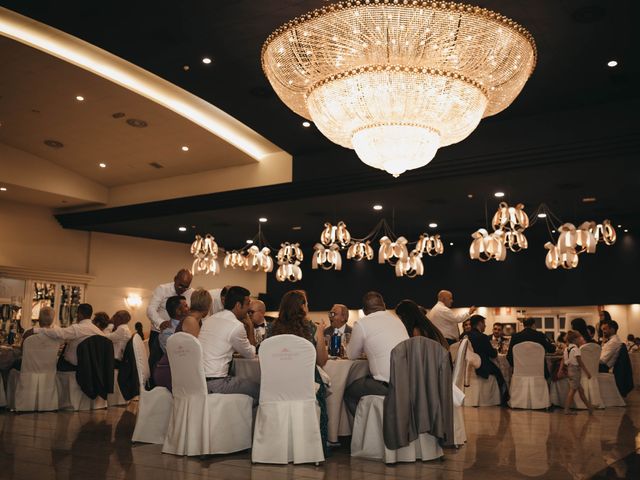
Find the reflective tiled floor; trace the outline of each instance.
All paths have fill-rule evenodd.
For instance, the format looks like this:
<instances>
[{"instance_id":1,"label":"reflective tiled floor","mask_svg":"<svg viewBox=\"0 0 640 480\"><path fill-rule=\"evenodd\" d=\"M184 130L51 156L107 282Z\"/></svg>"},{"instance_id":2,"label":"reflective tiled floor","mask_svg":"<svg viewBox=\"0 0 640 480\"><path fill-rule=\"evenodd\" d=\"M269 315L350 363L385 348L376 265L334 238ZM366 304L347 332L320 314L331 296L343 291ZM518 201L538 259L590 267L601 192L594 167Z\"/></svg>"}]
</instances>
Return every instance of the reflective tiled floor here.
<instances>
[{"instance_id":1,"label":"reflective tiled floor","mask_svg":"<svg viewBox=\"0 0 640 480\"><path fill-rule=\"evenodd\" d=\"M94 479L183 480L209 478L239 480L276 480L291 478L339 480L363 480L428 478L433 479L538 478L551 479L617 478L638 478L636 449L640 449L640 389L629 395L627 408L613 408L596 412L592 418L582 411L576 416L563 416L560 411L549 412L520 411L489 407L464 409L469 444L457 450L447 450L444 461L386 466L379 462L350 458L346 448L338 449L321 467L252 465L248 452L205 459L178 457L162 454L158 445L131 445L130 440L135 420L135 403L127 408L111 408L106 411L71 413L23 414L0 413L0 479Z\"/></svg>"}]
</instances>

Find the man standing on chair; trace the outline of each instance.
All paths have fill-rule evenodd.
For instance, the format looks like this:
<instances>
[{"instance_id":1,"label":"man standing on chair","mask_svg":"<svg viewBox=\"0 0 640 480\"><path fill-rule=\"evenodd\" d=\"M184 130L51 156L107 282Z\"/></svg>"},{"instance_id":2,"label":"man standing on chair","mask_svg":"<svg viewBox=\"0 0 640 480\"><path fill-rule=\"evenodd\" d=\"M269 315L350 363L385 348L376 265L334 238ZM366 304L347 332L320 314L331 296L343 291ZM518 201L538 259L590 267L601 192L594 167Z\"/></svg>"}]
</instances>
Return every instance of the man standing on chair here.
<instances>
[{"instance_id":1,"label":"man standing on chair","mask_svg":"<svg viewBox=\"0 0 640 480\"><path fill-rule=\"evenodd\" d=\"M209 393L217 393L228 394L237 393L251 396L256 404L259 397L259 385L251 381L229 375L229 368L235 351L245 358L255 358L256 354L253 322L247 318L251 303L250 292L245 288L238 286L232 286L227 292L224 303L224 310L203 319L201 328L198 338L202 346L204 371Z\"/></svg>"},{"instance_id":2,"label":"man standing on chair","mask_svg":"<svg viewBox=\"0 0 640 480\"><path fill-rule=\"evenodd\" d=\"M406 328L400 319L392 313L387 312L385 303L381 294L377 292L367 292L363 298L363 310L366 316L355 323L347 349L347 355L349 359L358 359L362 353L366 354L371 375L356 380L347 386L344 395L344 400L351 415L354 417L360 398L367 395L379 395L386 396L389 388L388 384L390 375L390 354L394 347L403 341L409 338Z\"/></svg>"},{"instance_id":3,"label":"man standing on chair","mask_svg":"<svg viewBox=\"0 0 640 480\"><path fill-rule=\"evenodd\" d=\"M175 276L173 282L159 285L154 291L147 309L147 315L151 324L151 330L149 340L149 364L151 376L153 376L153 371L157 362L159 361L163 354L159 341L159 336L160 332L171 325L169 315L166 309L166 302L168 298L175 296L184 296L188 305L190 302L190 297L193 290L190 287L193 277L190 271L186 269L181 269Z\"/></svg>"},{"instance_id":4,"label":"man standing on chair","mask_svg":"<svg viewBox=\"0 0 640 480\"><path fill-rule=\"evenodd\" d=\"M450 345L457 342L460 336L457 324L463 322L469 318L476 310L476 306L471 306L467 312L456 314L451 310L453 303L453 296L451 292L446 290L442 290L438 293L436 305L428 312L427 317L440 331Z\"/></svg>"}]
</instances>

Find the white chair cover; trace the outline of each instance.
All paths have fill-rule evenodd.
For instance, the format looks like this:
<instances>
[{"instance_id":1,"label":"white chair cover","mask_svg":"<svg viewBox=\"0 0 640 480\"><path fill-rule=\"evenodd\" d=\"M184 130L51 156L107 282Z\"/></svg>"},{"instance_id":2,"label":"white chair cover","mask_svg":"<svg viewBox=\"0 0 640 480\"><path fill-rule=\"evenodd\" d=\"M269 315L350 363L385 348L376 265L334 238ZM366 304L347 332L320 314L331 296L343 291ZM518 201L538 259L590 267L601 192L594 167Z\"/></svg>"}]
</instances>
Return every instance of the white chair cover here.
<instances>
[{"instance_id":1,"label":"white chair cover","mask_svg":"<svg viewBox=\"0 0 640 480\"><path fill-rule=\"evenodd\" d=\"M581 356L583 363L592 376L590 380L582 371L581 378L581 385L587 398L595 408L604 408L605 406L601 397L601 390L598 379L599 375L598 370L601 347L595 343L588 343L580 347ZM552 383L550 399L553 405L564 407L564 403L566 399L569 387L568 383L568 379L565 378ZM574 397L574 402L571 408L582 409L587 408L577 393Z\"/></svg>"},{"instance_id":2,"label":"white chair cover","mask_svg":"<svg viewBox=\"0 0 640 480\"><path fill-rule=\"evenodd\" d=\"M60 347L60 342L43 335L37 334L31 336L24 340L23 345L24 356L22 357L21 370L10 370L8 386L9 407L16 411L50 411L58 409L58 394L56 378L56 368L58 352Z\"/></svg>"},{"instance_id":3,"label":"white chair cover","mask_svg":"<svg viewBox=\"0 0 640 480\"><path fill-rule=\"evenodd\" d=\"M76 380L76 371L71 372L57 372L56 382L57 382L59 409L76 411L87 410L91 410L107 408L107 401L99 396L94 399L89 398L81 389Z\"/></svg>"},{"instance_id":4,"label":"white chair cover","mask_svg":"<svg viewBox=\"0 0 640 480\"><path fill-rule=\"evenodd\" d=\"M543 347L539 344L527 341L518 344L513 347L513 352L514 370L510 386L510 399L509 404L511 408L534 409L540 409L547 408L551 405L549 397L549 388L544 373L545 352Z\"/></svg>"},{"instance_id":5,"label":"white chair cover","mask_svg":"<svg viewBox=\"0 0 640 480\"><path fill-rule=\"evenodd\" d=\"M481 363L481 359L473 350L471 343L467 346L465 375L466 375L464 390L465 395L464 406L472 406L476 407L485 406L493 406L501 404L500 393L496 378L492 375L485 379L476 375L475 369L479 367Z\"/></svg>"},{"instance_id":6,"label":"white chair cover","mask_svg":"<svg viewBox=\"0 0 640 480\"><path fill-rule=\"evenodd\" d=\"M620 394L616 384L614 374L610 373L598 373L596 377L599 385L602 402L605 407L611 407L626 406L626 402Z\"/></svg>"},{"instance_id":7,"label":"white chair cover","mask_svg":"<svg viewBox=\"0 0 640 480\"><path fill-rule=\"evenodd\" d=\"M118 382L118 370L114 368L114 392L109 394L108 395L107 400L108 406L116 406L127 405L129 402L125 399L122 394Z\"/></svg>"},{"instance_id":8,"label":"white chair cover","mask_svg":"<svg viewBox=\"0 0 640 480\"><path fill-rule=\"evenodd\" d=\"M418 438L405 447L395 450L390 450L385 446L383 432L384 396L367 395L361 398L356 411L351 446L351 456L364 458L381 460L387 464L393 464L399 462L415 462L417 458L426 461L443 457L443 451L437 439L433 436L426 433L420 434Z\"/></svg>"},{"instance_id":9,"label":"white chair cover","mask_svg":"<svg viewBox=\"0 0 640 480\"><path fill-rule=\"evenodd\" d=\"M457 446L462 445L467 441L462 405L464 401L464 396L465 373L467 369L467 363L466 358L469 341L466 337L460 342L455 343L450 347L456 346L455 355L453 350L449 349L454 359L454 368L452 378L454 389L454 444ZM460 397L460 401L456 400Z\"/></svg>"},{"instance_id":10,"label":"white chair cover","mask_svg":"<svg viewBox=\"0 0 640 480\"><path fill-rule=\"evenodd\" d=\"M132 437L132 442L139 442L157 444L163 444L166 434L173 405L173 397L170 391L164 387L156 387L149 391L144 388L150 376L150 372L148 360L148 350L139 335L133 335L133 348L139 380L140 390L135 428Z\"/></svg>"},{"instance_id":11,"label":"white chair cover","mask_svg":"<svg viewBox=\"0 0 640 480\"><path fill-rule=\"evenodd\" d=\"M635 388L640 387L640 351L635 351L629 354L633 375L633 381Z\"/></svg>"},{"instance_id":12,"label":"white chair cover","mask_svg":"<svg viewBox=\"0 0 640 480\"><path fill-rule=\"evenodd\" d=\"M319 421L319 409L316 403L314 373L315 375L316 350L308 340L294 335L277 335L263 341L260 346L259 355L261 370L260 401L255 424L252 454L252 463L318 463L324 461L323 449Z\"/></svg>"},{"instance_id":13,"label":"white chair cover","mask_svg":"<svg viewBox=\"0 0 640 480\"><path fill-rule=\"evenodd\" d=\"M161 452L179 455L199 455L222 454L245 450L251 448L252 398L242 394L208 394L203 366L202 347L197 338L185 332L179 332L168 338L167 351L172 373L173 407L165 440Z\"/></svg>"}]
</instances>

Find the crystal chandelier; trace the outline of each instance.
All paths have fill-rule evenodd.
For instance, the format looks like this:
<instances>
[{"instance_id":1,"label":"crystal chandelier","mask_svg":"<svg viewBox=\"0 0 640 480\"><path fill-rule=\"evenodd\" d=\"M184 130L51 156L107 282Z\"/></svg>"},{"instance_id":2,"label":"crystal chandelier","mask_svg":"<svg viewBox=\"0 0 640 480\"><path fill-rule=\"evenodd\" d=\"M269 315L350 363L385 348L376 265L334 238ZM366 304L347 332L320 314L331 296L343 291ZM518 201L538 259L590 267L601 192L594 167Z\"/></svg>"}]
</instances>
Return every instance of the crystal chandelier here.
<instances>
[{"instance_id":1,"label":"crystal chandelier","mask_svg":"<svg viewBox=\"0 0 640 480\"><path fill-rule=\"evenodd\" d=\"M190 251L194 258L192 266L192 271L195 273L200 273L216 275L220 272L220 266L217 260L218 252L218 246L212 235L207 234L204 238L197 234L191 246Z\"/></svg>"},{"instance_id":2,"label":"crystal chandelier","mask_svg":"<svg viewBox=\"0 0 640 480\"><path fill-rule=\"evenodd\" d=\"M509 106L521 91L535 66L537 53L533 38L525 29L506 17L483 8L455 3L414 0L352 0L326 6L290 21L272 33L263 46L261 56L263 70L278 96L294 112L312 121L327 138L343 147L354 149L364 163L397 176L407 170L422 167L430 162L439 148L459 142L472 133L482 118L497 114Z\"/></svg>"},{"instance_id":3,"label":"crystal chandelier","mask_svg":"<svg viewBox=\"0 0 640 480\"><path fill-rule=\"evenodd\" d=\"M292 244L286 242L281 244L281 247L277 255L277 261L279 266L276 272L276 280L282 282L286 281L295 282L302 279L302 271L299 265L303 259L303 253L298 243Z\"/></svg>"},{"instance_id":4,"label":"crystal chandelier","mask_svg":"<svg viewBox=\"0 0 640 480\"><path fill-rule=\"evenodd\" d=\"M338 244L334 243L327 247L318 242L314 247L314 254L312 260L312 269L322 268L324 270L334 269L338 271L341 270L342 264L342 258L340 252L340 248Z\"/></svg>"}]
</instances>

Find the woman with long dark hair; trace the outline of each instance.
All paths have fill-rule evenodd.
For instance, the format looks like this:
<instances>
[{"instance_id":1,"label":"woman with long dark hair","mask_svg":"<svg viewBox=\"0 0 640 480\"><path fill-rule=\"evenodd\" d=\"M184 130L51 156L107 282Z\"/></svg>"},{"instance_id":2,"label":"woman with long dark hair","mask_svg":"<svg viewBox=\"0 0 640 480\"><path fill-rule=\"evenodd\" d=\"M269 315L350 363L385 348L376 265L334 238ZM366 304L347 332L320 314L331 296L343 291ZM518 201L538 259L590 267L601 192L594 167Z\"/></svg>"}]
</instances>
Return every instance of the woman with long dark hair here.
<instances>
[{"instance_id":1,"label":"woman with long dark hair","mask_svg":"<svg viewBox=\"0 0 640 480\"><path fill-rule=\"evenodd\" d=\"M449 345L440 331L421 311L417 303L407 299L402 301L396 306L395 311L407 330L409 337L422 336L433 340L441 344L445 349L449 350Z\"/></svg>"},{"instance_id":2,"label":"woman with long dark hair","mask_svg":"<svg viewBox=\"0 0 640 480\"><path fill-rule=\"evenodd\" d=\"M327 325L324 319L318 327L308 319L308 307L306 291L300 290L293 290L288 292L282 297L279 310L278 318L268 325L266 334L267 338L277 335L290 334L304 338L313 344L316 349L316 364L321 367L325 365L328 359L328 354L323 332ZM326 387L322 380L319 372L316 368L315 375L315 381L319 386L316 394L316 398L320 407L320 428L325 456L328 455L327 441L328 437L328 420L326 402Z\"/></svg>"},{"instance_id":3,"label":"woman with long dark hair","mask_svg":"<svg viewBox=\"0 0 640 480\"><path fill-rule=\"evenodd\" d=\"M579 332L582 336L586 344L587 343L596 343L589 331L588 332L586 321L582 318L576 318L571 321L571 329Z\"/></svg>"}]
</instances>

